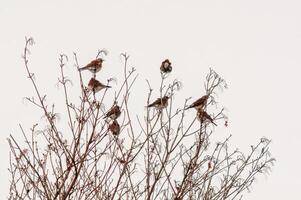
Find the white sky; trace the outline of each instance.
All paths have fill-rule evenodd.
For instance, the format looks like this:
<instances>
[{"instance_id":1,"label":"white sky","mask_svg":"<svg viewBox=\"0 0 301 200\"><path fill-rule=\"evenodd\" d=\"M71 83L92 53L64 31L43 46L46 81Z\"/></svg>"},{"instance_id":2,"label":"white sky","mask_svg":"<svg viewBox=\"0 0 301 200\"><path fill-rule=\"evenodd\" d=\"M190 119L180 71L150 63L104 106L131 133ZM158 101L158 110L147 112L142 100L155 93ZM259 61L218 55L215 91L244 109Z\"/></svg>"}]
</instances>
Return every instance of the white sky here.
<instances>
[{"instance_id":1,"label":"white sky","mask_svg":"<svg viewBox=\"0 0 301 200\"><path fill-rule=\"evenodd\" d=\"M195 99L202 95L204 75L211 66L228 81L229 89L220 95L220 101L228 108L230 120L228 129L220 128L218 132L226 137L230 132L233 136L232 143L242 149L247 149L252 144L258 141L262 135L272 139L271 151L277 161L270 176L261 176L245 199L251 200L266 199L300 199L301 177L300 173L301 165L300 155L301 137L300 119L301 103L301 55L301 2L297 0L229 0L225 1L217 0L203 1L151 0L71 1L54 0L45 2L32 0L20 1L12 0L8 1L0 0L0 52L2 75L0 80L1 90L0 108L1 112L0 156L2 160L0 168L0 200L8 196L8 145L6 139L10 134L21 135L18 126L19 122L27 128L40 119L40 114L35 108L22 102L22 97L34 95L29 81L26 77L25 71L21 58L25 36L34 36L36 43L32 50L31 67L36 73L38 83L43 92L47 91L50 100L59 101L57 94L61 94L55 85L59 74L58 59L59 53L67 53L71 58L73 50L78 53L81 64L85 64L96 56L97 49L105 48L110 52L106 66L121 67L119 54L126 51L131 55L131 63L140 73L137 91L147 91L146 78L153 83L158 79L158 67L163 58L170 58L174 68L172 77L180 79L184 83L184 87L175 98L182 106L183 99L190 96ZM143 110L146 94L142 93L135 102ZM102 77L114 76L115 69L103 69ZM71 76L75 72L70 61L68 72Z\"/></svg>"}]
</instances>

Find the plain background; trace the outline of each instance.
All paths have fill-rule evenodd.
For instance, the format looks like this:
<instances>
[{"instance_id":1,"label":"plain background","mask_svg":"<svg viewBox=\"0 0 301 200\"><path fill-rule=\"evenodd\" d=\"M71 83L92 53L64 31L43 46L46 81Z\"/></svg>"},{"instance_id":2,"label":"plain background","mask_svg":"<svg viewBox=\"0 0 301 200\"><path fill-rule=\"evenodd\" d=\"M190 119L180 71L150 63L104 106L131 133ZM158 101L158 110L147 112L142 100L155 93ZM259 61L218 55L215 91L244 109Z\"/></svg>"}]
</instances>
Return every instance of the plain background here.
<instances>
[{"instance_id":1,"label":"plain background","mask_svg":"<svg viewBox=\"0 0 301 200\"><path fill-rule=\"evenodd\" d=\"M174 69L170 79L177 78L183 82L183 88L175 97L179 104L183 103L183 99L188 97L197 98L202 95L204 78L210 66L228 81L229 89L221 93L219 101L228 109L229 125L227 129L220 126L216 129L223 138L232 133L232 145L246 151L263 136L272 139L271 151L277 162L269 176L259 176L250 193L246 193L245 198L249 200L268 199L300 199L301 162L300 157L301 133L300 123L301 103L301 59L300 55L301 49L301 3L297 0L226 0L195 1L162 0L152 1L148 0L74 1L62 1L54 0L45 2L32 0L22 1L12 0L8 1L0 0L0 63L1 67L0 130L0 157L2 162L0 166L0 199L5 199L8 194L9 176L8 169L9 149L6 139L11 133L18 138L21 133L18 127L19 123L28 129L32 124L41 120L41 113L35 108L23 101L23 97L34 95L33 89L26 77L24 66L21 58L25 36L33 36L36 42L30 58L31 69L35 72L37 81L42 91L48 94L50 103L62 100L62 91L55 86L59 75L58 58L59 53L65 53L71 57L67 69L71 79L77 76L73 65L72 52L78 52L80 64L85 64L94 58L98 49L106 48L109 52L104 70L101 76L103 80L110 76L117 76L122 67L120 53L127 52L131 55L130 64L136 68L139 74L139 83L136 87L137 92L135 105L143 110L147 89L145 79L149 79L155 86L159 76L158 68L163 58L168 58L172 61Z\"/></svg>"}]
</instances>

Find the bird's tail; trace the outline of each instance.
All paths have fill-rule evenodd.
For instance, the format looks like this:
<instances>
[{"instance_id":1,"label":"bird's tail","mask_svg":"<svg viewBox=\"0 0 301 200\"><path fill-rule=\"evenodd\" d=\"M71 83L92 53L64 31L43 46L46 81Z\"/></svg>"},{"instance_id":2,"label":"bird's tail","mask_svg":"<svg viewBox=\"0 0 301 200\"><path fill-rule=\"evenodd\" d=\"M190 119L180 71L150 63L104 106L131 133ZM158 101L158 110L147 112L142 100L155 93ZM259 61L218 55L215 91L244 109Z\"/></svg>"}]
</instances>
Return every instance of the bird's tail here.
<instances>
[{"instance_id":1,"label":"bird's tail","mask_svg":"<svg viewBox=\"0 0 301 200\"><path fill-rule=\"evenodd\" d=\"M153 103L151 104L150 104L146 106L147 108L152 107L156 104Z\"/></svg>"},{"instance_id":2,"label":"bird's tail","mask_svg":"<svg viewBox=\"0 0 301 200\"><path fill-rule=\"evenodd\" d=\"M191 105L187 107L183 110L187 110L193 107Z\"/></svg>"}]
</instances>

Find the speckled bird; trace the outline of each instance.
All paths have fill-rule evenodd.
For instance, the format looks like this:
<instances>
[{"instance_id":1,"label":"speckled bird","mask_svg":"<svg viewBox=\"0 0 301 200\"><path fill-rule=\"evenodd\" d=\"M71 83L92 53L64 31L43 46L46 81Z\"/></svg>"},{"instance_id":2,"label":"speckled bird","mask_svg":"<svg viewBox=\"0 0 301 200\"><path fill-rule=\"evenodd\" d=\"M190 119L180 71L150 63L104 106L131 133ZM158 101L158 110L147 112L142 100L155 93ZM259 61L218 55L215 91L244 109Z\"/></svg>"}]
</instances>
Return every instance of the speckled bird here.
<instances>
[{"instance_id":1,"label":"speckled bird","mask_svg":"<svg viewBox=\"0 0 301 200\"><path fill-rule=\"evenodd\" d=\"M93 73L95 73L99 72L102 68L102 64L104 60L102 58L98 58L96 59L91 61L90 63L83 67L79 69L80 71L84 70L88 70Z\"/></svg>"},{"instance_id":2,"label":"speckled bird","mask_svg":"<svg viewBox=\"0 0 301 200\"><path fill-rule=\"evenodd\" d=\"M100 82L94 78L91 78L88 84L88 89L92 91L94 92L92 93L95 93L105 88L111 88L111 86L105 85Z\"/></svg>"},{"instance_id":3,"label":"speckled bird","mask_svg":"<svg viewBox=\"0 0 301 200\"><path fill-rule=\"evenodd\" d=\"M164 98L159 98L152 103L147 106L148 107L154 107L160 110L162 110L162 109L167 107L168 105L168 101L169 97L167 96L162 97Z\"/></svg>"},{"instance_id":4,"label":"speckled bird","mask_svg":"<svg viewBox=\"0 0 301 200\"><path fill-rule=\"evenodd\" d=\"M170 73L172 70L171 61L170 63L169 59L167 59L163 61L160 68L161 72L166 73Z\"/></svg>"},{"instance_id":5,"label":"speckled bird","mask_svg":"<svg viewBox=\"0 0 301 200\"><path fill-rule=\"evenodd\" d=\"M107 112L104 118L111 118L112 120L116 120L121 114L120 107L116 104L114 104L112 108Z\"/></svg>"},{"instance_id":6,"label":"speckled bird","mask_svg":"<svg viewBox=\"0 0 301 200\"><path fill-rule=\"evenodd\" d=\"M111 131L112 134L116 136L119 135L120 131L120 126L117 120L114 120L109 126L108 130Z\"/></svg>"},{"instance_id":7,"label":"speckled bird","mask_svg":"<svg viewBox=\"0 0 301 200\"><path fill-rule=\"evenodd\" d=\"M189 106L185 109L193 108L198 109L196 110L201 109L202 109L206 106L208 98L209 98L209 95L205 95L203 96L194 102Z\"/></svg>"},{"instance_id":8,"label":"speckled bird","mask_svg":"<svg viewBox=\"0 0 301 200\"><path fill-rule=\"evenodd\" d=\"M212 118L207 112L202 109L198 109L197 114L197 118L201 123L208 122L208 121L215 125L216 126L217 126L216 122L215 124Z\"/></svg>"}]
</instances>

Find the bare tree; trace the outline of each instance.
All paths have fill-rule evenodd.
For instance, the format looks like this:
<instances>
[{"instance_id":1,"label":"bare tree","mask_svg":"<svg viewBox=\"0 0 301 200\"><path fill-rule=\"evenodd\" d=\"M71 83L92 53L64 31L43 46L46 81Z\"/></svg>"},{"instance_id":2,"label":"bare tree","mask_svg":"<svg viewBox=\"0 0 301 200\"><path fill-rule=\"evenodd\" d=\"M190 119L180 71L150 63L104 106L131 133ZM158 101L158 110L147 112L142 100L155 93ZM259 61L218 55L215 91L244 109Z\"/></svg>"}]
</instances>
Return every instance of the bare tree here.
<instances>
[{"instance_id":1,"label":"bare tree","mask_svg":"<svg viewBox=\"0 0 301 200\"><path fill-rule=\"evenodd\" d=\"M170 60L165 60L161 67L161 85L157 89L161 95L157 98L152 96L153 89L148 81L149 89L146 112L143 117L139 116L129 104L132 87L138 75L134 68L128 69L128 54L122 54L124 65L124 80L119 88L110 89L111 78L105 85L96 80L96 72L102 63L99 58L105 55L106 51L99 51L96 57L96 61L85 68L80 68L76 54L74 53L74 62L78 72L80 83L80 100L78 104L73 100L69 98L69 80L65 75L64 71L68 56L59 55L60 78L59 83L63 88L67 119L58 121L58 113L53 105L46 103L46 95L42 94L34 77L34 73L30 70L28 57L29 49L34 43L33 38L26 38L23 58L26 71L35 91L35 97L25 98L41 111L47 122L45 126L41 127L36 124L28 131L20 127L26 143L18 142L11 134L8 140L10 147L10 190L9 199L45 199L49 200L58 199L62 200L69 199L176 199L202 199L206 200L221 199L242 199L244 191L248 190L257 175L263 173L268 173L274 161L269 152L270 140L263 138L245 154L237 149L232 150L227 146L231 135L220 142L213 143L212 138L215 125L223 124L227 126L227 118L224 113L224 108L218 109L216 98L218 94L218 88L227 88L226 82L211 68L204 83L204 98L196 104L189 104L190 98L186 99L181 107L173 104L174 94L181 88L181 84L178 80L168 81L172 69ZM116 93L111 109L105 109L103 103L107 96L107 91L115 89ZM90 81L87 87L82 81L82 69L89 69L92 73L94 81ZM188 110L191 106L197 108L195 117L190 119L187 115ZM58 124L65 122L64 129L60 130Z\"/></svg>"}]
</instances>

